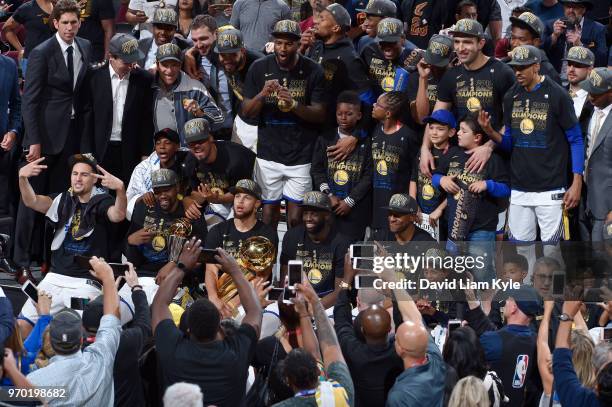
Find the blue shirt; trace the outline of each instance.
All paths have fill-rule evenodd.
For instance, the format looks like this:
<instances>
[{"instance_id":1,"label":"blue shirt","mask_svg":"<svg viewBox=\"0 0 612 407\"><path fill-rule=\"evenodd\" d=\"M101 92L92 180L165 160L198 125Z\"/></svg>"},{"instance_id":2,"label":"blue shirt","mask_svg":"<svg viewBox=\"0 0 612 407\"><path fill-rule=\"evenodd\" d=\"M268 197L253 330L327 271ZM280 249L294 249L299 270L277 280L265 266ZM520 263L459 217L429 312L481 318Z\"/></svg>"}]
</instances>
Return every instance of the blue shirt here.
<instances>
[{"instance_id":1,"label":"blue shirt","mask_svg":"<svg viewBox=\"0 0 612 407\"><path fill-rule=\"evenodd\" d=\"M599 407L605 406L599 401L595 392L591 389L583 387L577 376L572 363L572 351L567 348L556 348L553 353L553 363L554 389L558 395L562 406Z\"/></svg>"},{"instance_id":2,"label":"blue shirt","mask_svg":"<svg viewBox=\"0 0 612 407\"><path fill-rule=\"evenodd\" d=\"M549 21L558 19L564 17L564 11L561 2L557 2L556 4L551 7L544 6L542 3L542 0L531 0L524 6L532 10L533 14L537 16L545 23Z\"/></svg>"}]
</instances>

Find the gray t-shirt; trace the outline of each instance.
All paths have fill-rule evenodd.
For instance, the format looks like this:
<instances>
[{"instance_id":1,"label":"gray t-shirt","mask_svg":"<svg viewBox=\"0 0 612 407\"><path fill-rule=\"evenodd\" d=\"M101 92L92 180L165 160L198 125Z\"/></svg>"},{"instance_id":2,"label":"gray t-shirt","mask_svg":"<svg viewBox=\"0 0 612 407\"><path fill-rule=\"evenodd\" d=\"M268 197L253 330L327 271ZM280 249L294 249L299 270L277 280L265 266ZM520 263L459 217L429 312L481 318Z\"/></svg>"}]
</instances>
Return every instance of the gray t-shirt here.
<instances>
[{"instance_id":1,"label":"gray t-shirt","mask_svg":"<svg viewBox=\"0 0 612 407\"><path fill-rule=\"evenodd\" d=\"M291 12L289 7L283 0L262 0L258 1L246 0L237 0L233 7L230 24L241 31L243 35L246 48L255 50L262 51L265 45L270 39L270 35L273 30L275 24L279 21L291 18Z\"/></svg>"}]
</instances>

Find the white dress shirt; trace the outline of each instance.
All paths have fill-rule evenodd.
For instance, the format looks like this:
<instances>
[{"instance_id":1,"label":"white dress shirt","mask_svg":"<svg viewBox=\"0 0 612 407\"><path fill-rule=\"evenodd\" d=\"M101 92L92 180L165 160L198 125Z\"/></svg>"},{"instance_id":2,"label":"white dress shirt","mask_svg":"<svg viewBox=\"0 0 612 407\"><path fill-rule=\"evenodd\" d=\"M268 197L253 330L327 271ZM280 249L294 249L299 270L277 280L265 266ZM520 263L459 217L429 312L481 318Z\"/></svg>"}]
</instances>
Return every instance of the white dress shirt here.
<instances>
[{"instance_id":1,"label":"white dress shirt","mask_svg":"<svg viewBox=\"0 0 612 407\"><path fill-rule=\"evenodd\" d=\"M582 89L579 89L575 94L575 95L572 99L576 116L578 119L580 116L588 95L588 92Z\"/></svg>"},{"instance_id":2,"label":"white dress shirt","mask_svg":"<svg viewBox=\"0 0 612 407\"><path fill-rule=\"evenodd\" d=\"M76 83L78 75L83 64L82 60L82 56L78 47L74 40L71 45L67 43L58 35L60 34L56 33L56 38L60 45L66 66L68 66L67 52L67 48L72 45L73 49L73 67L74 71L73 86L73 90Z\"/></svg>"},{"instance_id":3,"label":"white dress shirt","mask_svg":"<svg viewBox=\"0 0 612 407\"><path fill-rule=\"evenodd\" d=\"M601 109L595 107L589 124L588 131L587 154L587 160L589 159L593 151L594 145L597 143L596 136L600 136L604 128L604 124L609 114L612 109L612 103L605 108ZM599 132L595 133L598 129L595 128L596 124L598 124L599 124ZM602 116L599 123L597 123L598 115Z\"/></svg>"},{"instance_id":4,"label":"white dress shirt","mask_svg":"<svg viewBox=\"0 0 612 407\"><path fill-rule=\"evenodd\" d=\"M112 127L110 141L122 141L122 122L125 102L129 83L129 72L122 80L114 70L111 64L109 62L109 69L111 80L113 107L113 112Z\"/></svg>"}]
</instances>

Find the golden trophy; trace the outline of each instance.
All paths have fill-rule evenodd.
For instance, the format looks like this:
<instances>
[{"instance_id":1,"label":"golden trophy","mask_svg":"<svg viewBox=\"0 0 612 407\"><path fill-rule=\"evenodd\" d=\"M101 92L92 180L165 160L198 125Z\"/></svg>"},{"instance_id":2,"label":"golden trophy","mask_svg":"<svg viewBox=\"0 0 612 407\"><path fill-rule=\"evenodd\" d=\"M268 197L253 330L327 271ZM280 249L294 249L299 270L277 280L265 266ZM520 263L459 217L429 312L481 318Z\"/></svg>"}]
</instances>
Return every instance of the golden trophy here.
<instances>
[{"instance_id":1,"label":"golden trophy","mask_svg":"<svg viewBox=\"0 0 612 407\"><path fill-rule=\"evenodd\" d=\"M177 262L184 244L192 233L192 224L187 218L179 218L168 229L168 248L169 261Z\"/></svg>"}]
</instances>

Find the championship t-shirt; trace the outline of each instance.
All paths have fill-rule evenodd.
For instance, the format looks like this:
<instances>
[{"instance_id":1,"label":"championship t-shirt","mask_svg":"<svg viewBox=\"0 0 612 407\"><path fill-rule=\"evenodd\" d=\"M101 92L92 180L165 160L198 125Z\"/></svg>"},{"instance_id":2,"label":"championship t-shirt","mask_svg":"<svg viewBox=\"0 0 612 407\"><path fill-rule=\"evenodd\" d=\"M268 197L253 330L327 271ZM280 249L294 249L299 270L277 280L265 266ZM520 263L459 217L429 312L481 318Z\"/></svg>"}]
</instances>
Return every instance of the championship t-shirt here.
<instances>
[{"instance_id":1,"label":"championship t-shirt","mask_svg":"<svg viewBox=\"0 0 612 407\"><path fill-rule=\"evenodd\" d=\"M541 192L554 190L567 186L569 182L567 169L569 164L569 144L565 135L565 131L575 126L578 121L576 117L573 102L566 90L545 76L544 81L530 92L523 87L517 84L508 92L504 100L504 122L507 128L511 128L512 142L512 151L510 161L512 190L528 192Z\"/></svg>"},{"instance_id":2,"label":"championship t-shirt","mask_svg":"<svg viewBox=\"0 0 612 407\"><path fill-rule=\"evenodd\" d=\"M186 217L183 205L180 201L174 212L167 212L162 210L157 204L153 207L148 207L143 201L139 201L135 205L129 229L127 235L128 236L143 228L154 233L154 236L151 242L142 244L135 246L127 244L126 256L138 269L139 276L155 277L157 273L169 260L169 256L173 242L170 236L170 229L177 219ZM192 229L192 233L187 237L194 236L203 241L205 240L207 232L206 226L201 217L196 221L191 221Z\"/></svg>"},{"instance_id":3,"label":"championship t-shirt","mask_svg":"<svg viewBox=\"0 0 612 407\"><path fill-rule=\"evenodd\" d=\"M439 174L446 175L457 178L456 183L461 187L461 182L466 187L476 182L490 180L500 183L509 184L509 177L502 159L496 153L492 154L485 167L481 172L472 172L467 170L466 163L470 157L463 149L457 148L450 154L445 155L439 162L435 172ZM499 209L498 200L485 191L479 195L479 199L477 205L468 208L463 212L468 214L468 216L472 216L469 232L480 230L495 231L497 226ZM462 193L470 193L464 189L454 196L448 194L448 205L447 209L449 222L449 230L452 226L456 215L457 201Z\"/></svg>"},{"instance_id":4,"label":"championship t-shirt","mask_svg":"<svg viewBox=\"0 0 612 407\"><path fill-rule=\"evenodd\" d=\"M81 25L77 35L90 41L92 46L93 54L91 58L91 62L98 62L105 59L104 48L104 31L101 22L103 20L112 20L111 23L114 24L115 12L112 1L104 0L89 0L84 10L86 14L81 14Z\"/></svg>"},{"instance_id":5,"label":"championship t-shirt","mask_svg":"<svg viewBox=\"0 0 612 407\"><path fill-rule=\"evenodd\" d=\"M377 95L394 89L398 90L407 88L408 82L408 76L399 80L396 76L396 71L397 67L405 69L405 62L411 52L404 48L396 60L386 60L384 55L379 46L379 42L375 42L365 47L361 54L361 57L365 64L374 90Z\"/></svg>"},{"instance_id":6,"label":"championship t-shirt","mask_svg":"<svg viewBox=\"0 0 612 407\"><path fill-rule=\"evenodd\" d=\"M246 51L246 56L245 66L240 70L234 73L230 74L224 71L231 91L230 96L232 103L232 111L237 113L244 122L253 125L257 125L257 121L246 117L242 114L241 105L244 98L244 83L248 71L253 62L262 57L265 56L259 52L248 49Z\"/></svg>"},{"instance_id":7,"label":"championship t-shirt","mask_svg":"<svg viewBox=\"0 0 612 407\"><path fill-rule=\"evenodd\" d=\"M210 249L222 248L229 254L236 259L238 259L242 243L247 239L254 236L261 236L267 238L273 243L276 250L273 264L276 264L276 256L278 249L278 234L270 227L258 219L253 228L248 231L244 232L239 231L235 226L234 219L232 218L213 226L208 234L206 239L205 248Z\"/></svg>"},{"instance_id":8,"label":"championship t-shirt","mask_svg":"<svg viewBox=\"0 0 612 407\"><path fill-rule=\"evenodd\" d=\"M446 3L444 1L424 0L416 0L401 3L400 9L403 15L403 21L407 24L406 39L417 45L421 49L426 49L431 36L438 33L443 26L448 14L454 15L454 9L450 10L445 10Z\"/></svg>"},{"instance_id":9,"label":"championship t-shirt","mask_svg":"<svg viewBox=\"0 0 612 407\"><path fill-rule=\"evenodd\" d=\"M25 2L15 10L12 16L16 22L24 26L27 32L25 37L24 52L24 58L27 58L31 50L52 36L54 32L52 28L52 23L48 14L40 8L36 0L33 0Z\"/></svg>"},{"instance_id":10,"label":"championship t-shirt","mask_svg":"<svg viewBox=\"0 0 612 407\"><path fill-rule=\"evenodd\" d=\"M322 297L332 292L335 287L335 278L342 278L344 274L344 257L350 245L349 240L344 236L332 230L325 241L318 243L312 241L306 232L304 224L288 229L283 239L282 249L280 261L281 265L286 266L289 260L303 260L303 270L318 295Z\"/></svg>"},{"instance_id":11,"label":"championship t-shirt","mask_svg":"<svg viewBox=\"0 0 612 407\"><path fill-rule=\"evenodd\" d=\"M430 111L432 112L438 97L438 85L441 79L431 75L428 79L427 93L429 102ZM418 72L416 72L409 76L408 87L406 91L408 100L415 101L417 96L419 85L419 80L420 78Z\"/></svg>"},{"instance_id":12,"label":"championship t-shirt","mask_svg":"<svg viewBox=\"0 0 612 407\"><path fill-rule=\"evenodd\" d=\"M420 171L419 163L420 159L420 151L415 161L412 173L412 179L417 185L417 201L422 212L426 214L432 213L441 203L446 195L444 191L433 186L431 178L428 177ZM455 155L458 151L462 151L460 147L450 145L446 151L432 147L431 152L433 156L436 168L438 168L440 161L446 157Z\"/></svg>"},{"instance_id":13,"label":"championship t-shirt","mask_svg":"<svg viewBox=\"0 0 612 407\"><path fill-rule=\"evenodd\" d=\"M503 115L502 108L504 96L516 80L512 69L505 64L493 58L489 59L481 68L474 70L467 70L463 65L452 68L443 75L438 87L438 100L451 103L456 117L460 118L469 113L476 115L482 108L491 115L491 121L494 128L500 130L503 124Z\"/></svg>"},{"instance_id":14,"label":"championship t-shirt","mask_svg":"<svg viewBox=\"0 0 612 407\"><path fill-rule=\"evenodd\" d=\"M407 193L414 161L420 147L420 143L417 134L404 125L397 131L391 134L385 134L381 125L378 125L373 133L372 144L373 188L373 211L372 228L387 228L387 212L382 207L387 206L392 195L396 193Z\"/></svg>"},{"instance_id":15,"label":"championship t-shirt","mask_svg":"<svg viewBox=\"0 0 612 407\"><path fill-rule=\"evenodd\" d=\"M316 124L306 122L290 111L286 112L281 111L278 106L278 99L275 92L266 98L259 116L257 150L259 158L291 166L307 164L311 162L313 149L320 126ZM253 99L263 88L266 81L277 79L281 85L288 88L294 100L303 105L320 104L325 103L327 97L325 92L323 70L316 62L306 57L299 55L297 64L289 71L282 70L276 60L276 56L272 54L256 61L252 64L247 74L245 82L245 98Z\"/></svg>"}]
</instances>

